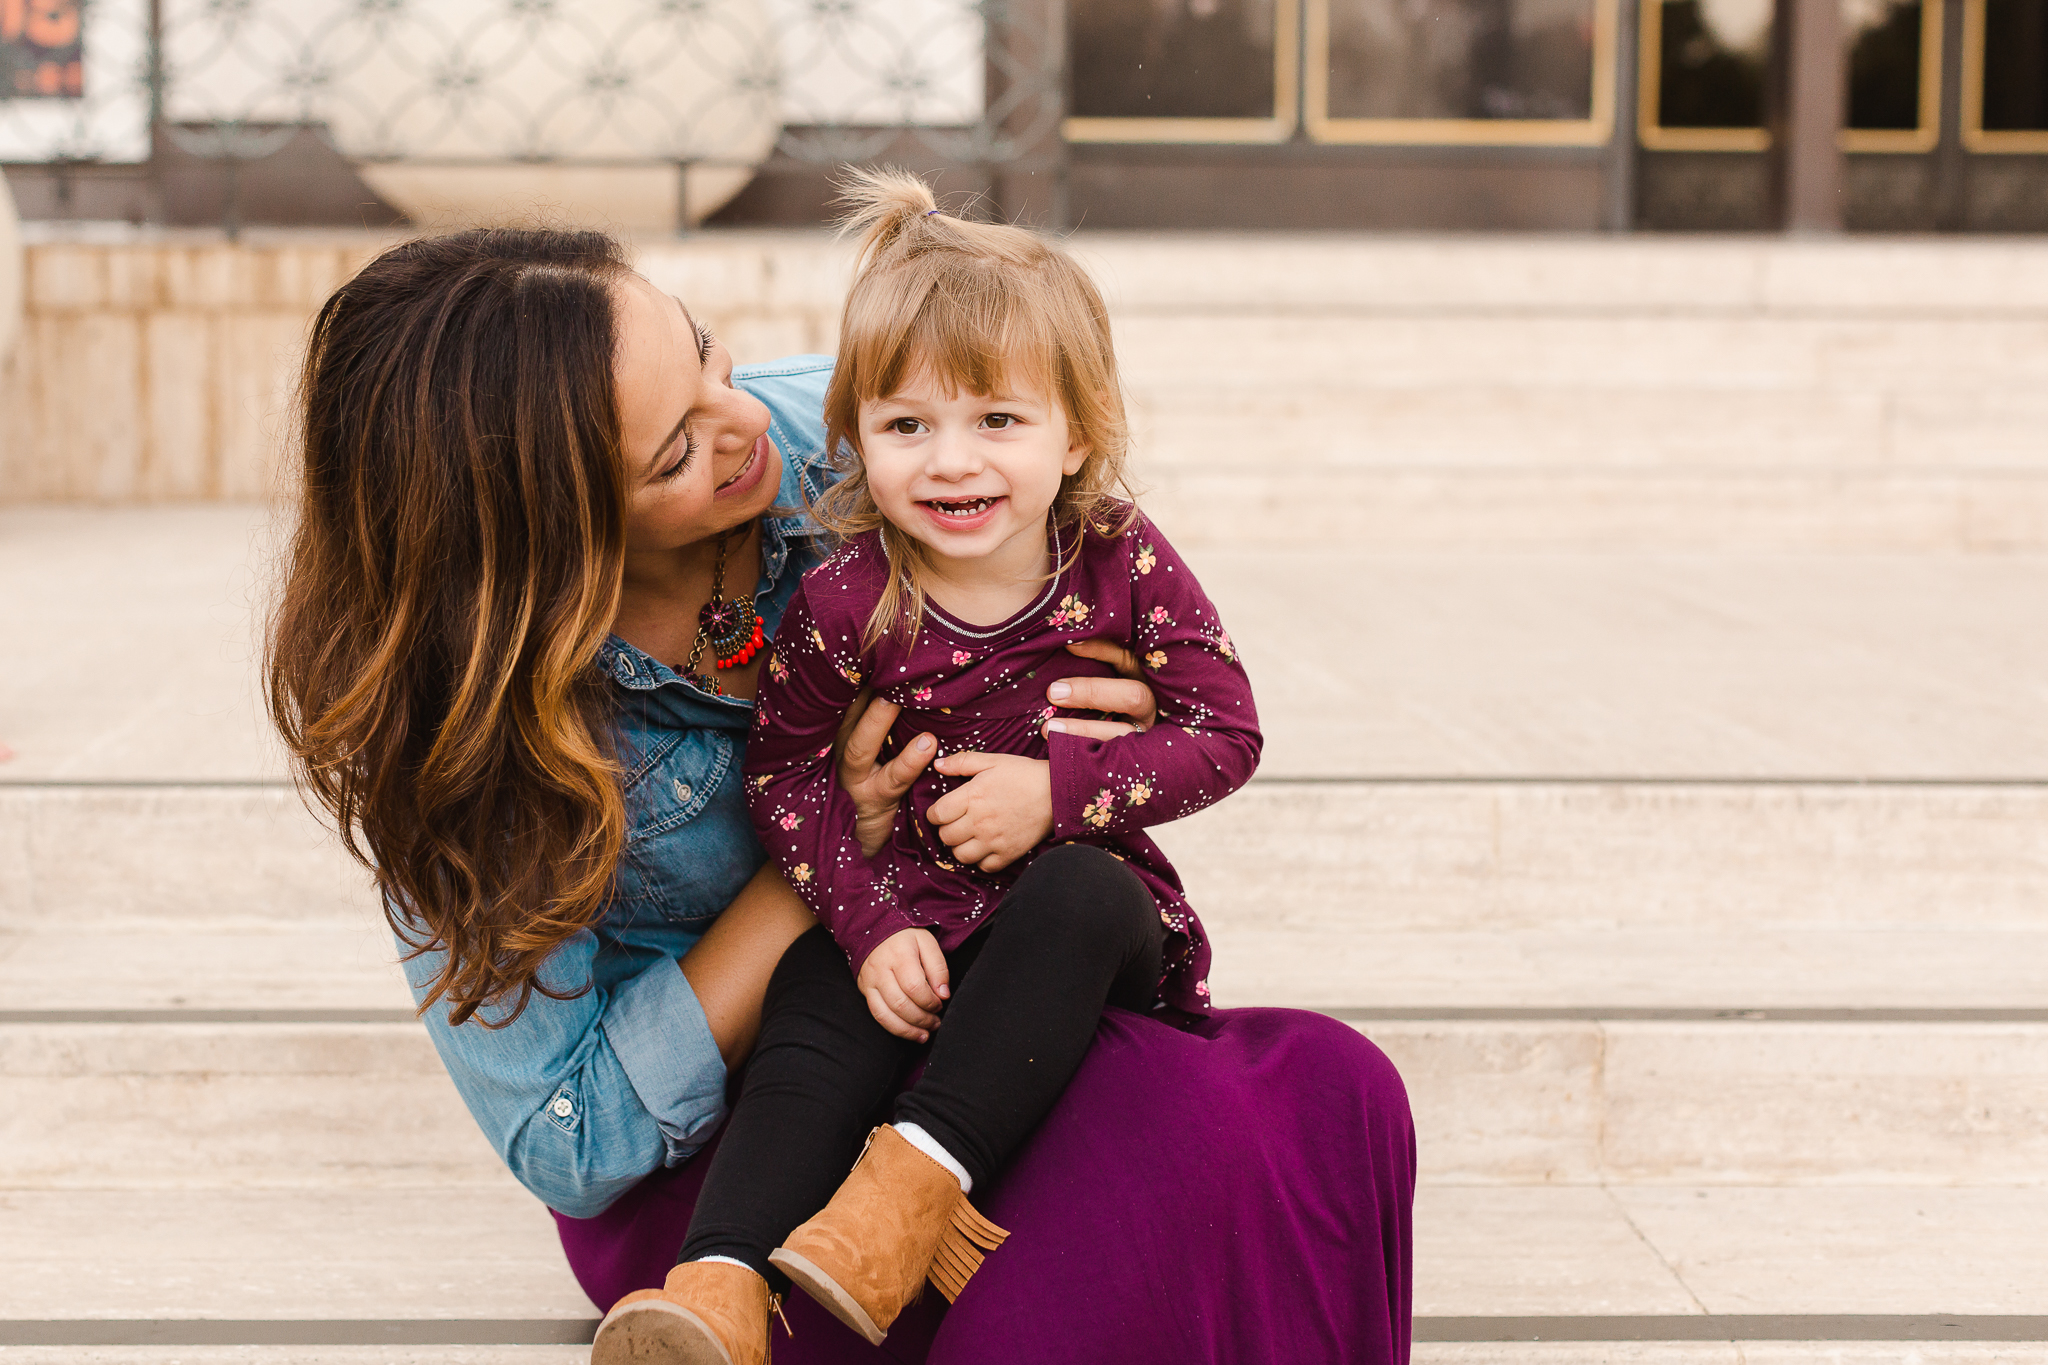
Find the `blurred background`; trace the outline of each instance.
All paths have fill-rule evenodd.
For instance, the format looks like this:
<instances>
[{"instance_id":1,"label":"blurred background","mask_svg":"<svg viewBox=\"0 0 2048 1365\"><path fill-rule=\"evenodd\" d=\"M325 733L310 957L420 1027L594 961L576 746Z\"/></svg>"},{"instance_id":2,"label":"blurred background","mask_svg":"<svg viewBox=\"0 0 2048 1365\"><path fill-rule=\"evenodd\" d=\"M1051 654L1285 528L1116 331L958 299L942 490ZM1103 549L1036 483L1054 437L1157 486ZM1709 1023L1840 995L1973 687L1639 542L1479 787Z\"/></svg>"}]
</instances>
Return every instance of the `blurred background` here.
<instances>
[{"instance_id":1,"label":"blurred background","mask_svg":"<svg viewBox=\"0 0 2048 1365\"><path fill-rule=\"evenodd\" d=\"M536 188L628 229L817 223L824 217L828 169L839 161L895 160L988 195L1003 213L1055 227L1758 230L1798 217L1801 178L1822 177L1820 225L1884 231L2037 230L2048 226L2048 10L2040 0L658 0L6 0L0 32L0 160L24 217L171 224L355 225L414 220ZM1841 165L1801 166L1801 146L1839 154Z\"/></svg>"}]
</instances>

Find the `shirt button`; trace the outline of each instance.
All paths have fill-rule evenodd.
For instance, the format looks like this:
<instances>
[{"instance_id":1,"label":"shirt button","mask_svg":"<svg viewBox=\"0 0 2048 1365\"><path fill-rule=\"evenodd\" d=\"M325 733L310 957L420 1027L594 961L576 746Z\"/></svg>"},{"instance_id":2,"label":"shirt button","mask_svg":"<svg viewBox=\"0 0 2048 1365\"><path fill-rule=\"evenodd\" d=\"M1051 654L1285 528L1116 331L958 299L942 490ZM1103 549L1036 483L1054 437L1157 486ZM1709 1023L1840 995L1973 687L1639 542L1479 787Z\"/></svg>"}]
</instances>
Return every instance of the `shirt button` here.
<instances>
[{"instance_id":1,"label":"shirt button","mask_svg":"<svg viewBox=\"0 0 2048 1365\"><path fill-rule=\"evenodd\" d=\"M574 1111L573 1101L567 1095L557 1096L551 1107L554 1115L561 1118L566 1118L572 1115Z\"/></svg>"},{"instance_id":2,"label":"shirt button","mask_svg":"<svg viewBox=\"0 0 2048 1365\"><path fill-rule=\"evenodd\" d=\"M692 799L693 791L690 786L678 780L673 784L675 793L680 800L687 802Z\"/></svg>"}]
</instances>

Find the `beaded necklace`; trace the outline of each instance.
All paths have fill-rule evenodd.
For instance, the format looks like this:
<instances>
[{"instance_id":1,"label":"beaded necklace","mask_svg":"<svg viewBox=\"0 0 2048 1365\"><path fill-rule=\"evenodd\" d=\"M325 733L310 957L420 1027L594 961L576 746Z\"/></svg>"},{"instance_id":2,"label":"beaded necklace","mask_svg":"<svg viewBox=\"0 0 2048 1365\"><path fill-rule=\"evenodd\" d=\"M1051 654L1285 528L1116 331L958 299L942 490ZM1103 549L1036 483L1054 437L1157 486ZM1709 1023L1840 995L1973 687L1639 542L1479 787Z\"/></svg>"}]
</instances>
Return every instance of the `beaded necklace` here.
<instances>
[{"instance_id":1,"label":"beaded necklace","mask_svg":"<svg viewBox=\"0 0 2048 1365\"><path fill-rule=\"evenodd\" d=\"M683 675L691 682L717 696L728 695L716 679L700 669L707 642L712 649L714 666L721 671L745 665L765 646L764 621L755 605L756 593L728 599L723 592L729 542L736 530L729 530L719 535L711 596L700 611L697 637Z\"/></svg>"}]
</instances>

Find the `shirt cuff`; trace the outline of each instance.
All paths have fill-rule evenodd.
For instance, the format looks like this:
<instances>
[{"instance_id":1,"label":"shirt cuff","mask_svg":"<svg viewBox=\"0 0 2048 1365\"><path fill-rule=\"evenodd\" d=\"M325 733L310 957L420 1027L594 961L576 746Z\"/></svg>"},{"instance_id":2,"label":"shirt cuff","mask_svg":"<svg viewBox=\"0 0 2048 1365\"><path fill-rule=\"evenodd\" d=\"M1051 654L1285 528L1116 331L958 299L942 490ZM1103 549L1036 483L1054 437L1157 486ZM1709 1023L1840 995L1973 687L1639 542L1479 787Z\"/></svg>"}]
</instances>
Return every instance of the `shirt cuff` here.
<instances>
[{"instance_id":1,"label":"shirt cuff","mask_svg":"<svg viewBox=\"0 0 2048 1365\"><path fill-rule=\"evenodd\" d=\"M657 1123L663 1139L667 1165L674 1166L696 1154L726 1116L726 1069L703 1009L676 961L659 962L613 989L603 1023L607 1041L644 1107Z\"/></svg>"},{"instance_id":2,"label":"shirt cuff","mask_svg":"<svg viewBox=\"0 0 2048 1365\"><path fill-rule=\"evenodd\" d=\"M856 935L852 934L838 940L847 957L853 974L857 978L868 956L885 941L904 930L921 928L931 931L935 926L915 924L899 910L892 908L871 925Z\"/></svg>"},{"instance_id":3,"label":"shirt cuff","mask_svg":"<svg viewBox=\"0 0 2048 1365\"><path fill-rule=\"evenodd\" d=\"M1114 832L1109 828L1114 802L1103 803L1100 793L1105 790L1099 785L1101 741L1064 732L1056 732L1048 736L1048 756L1053 818L1052 839L1074 839Z\"/></svg>"}]
</instances>

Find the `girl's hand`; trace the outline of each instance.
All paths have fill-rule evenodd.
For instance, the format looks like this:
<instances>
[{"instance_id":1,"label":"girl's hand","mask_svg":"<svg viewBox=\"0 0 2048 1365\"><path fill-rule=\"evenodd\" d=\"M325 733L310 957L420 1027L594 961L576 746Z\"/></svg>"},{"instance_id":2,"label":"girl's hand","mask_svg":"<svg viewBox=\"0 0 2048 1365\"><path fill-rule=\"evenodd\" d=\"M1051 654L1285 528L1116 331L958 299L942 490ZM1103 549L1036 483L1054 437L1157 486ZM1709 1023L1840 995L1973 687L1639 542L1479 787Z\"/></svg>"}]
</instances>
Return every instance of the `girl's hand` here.
<instances>
[{"instance_id":1,"label":"girl's hand","mask_svg":"<svg viewBox=\"0 0 2048 1365\"><path fill-rule=\"evenodd\" d=\"M897 704L872 698L871 690L863 690L847 710L836 739L839 783L855 803L857 839L864 855L871 858L888 842L900 802L916 778L929 765L936 747L931 734L919 734L905 750L885 764L879 762L882 747L901 708Z\"/></svg>"},{"instance_id":2,"label":"girl's hand","mask_svg":"<svg viewBox=\"0 0 2048 1365\"><path fill-rule=\"evenodd\" d=\"M913 928L897 932L868 954L857 976L857 985L869 1005L873 1017L891 1034L920 1044L929 1040L929 1031L940 1024L938 1012L950 993L948 966L933 934L926 930Z\"/></svg>"},{"instance_id":3,"label":"girl's hand","mask_svg":"<svg viewBox=\"0 0 2048 1365\"><path fill-rule=\"evenodd\" d=\"M1042 732L1062 732L1095 739L1107 739L1150 728L1157 720L1157 702L1150 687L1142 681L1143 673L1133 652L1113 640L1101 639L1069 643L1068 652L1109 664L1120 674L1120 678L1070 678L1050 683L1046 695L1049 702L1064 709L1097 711L1129 717L1129 722L1056 719L1047 722Z\"/></svg>"},{"instance_id":4,"label":"girl's hand","mask_svg":"<svg viewBox=\"0 0 2048 1365\"><path fill-rule=\"evenodd\" d=\"M1015 755L968 752L948 755L938 761L938 770L949 776L966 776L972 780L941 797L927 810L927 818L939 828L939 835L960 861L991 873L1024 856L1052 833L1053 819L1049 762Z\"/></svg>"}]
</instances>

